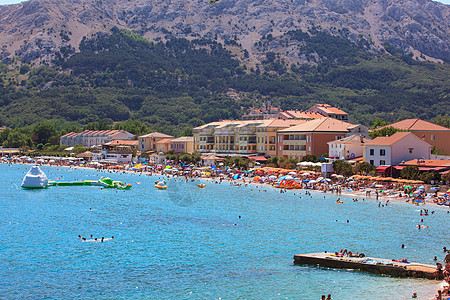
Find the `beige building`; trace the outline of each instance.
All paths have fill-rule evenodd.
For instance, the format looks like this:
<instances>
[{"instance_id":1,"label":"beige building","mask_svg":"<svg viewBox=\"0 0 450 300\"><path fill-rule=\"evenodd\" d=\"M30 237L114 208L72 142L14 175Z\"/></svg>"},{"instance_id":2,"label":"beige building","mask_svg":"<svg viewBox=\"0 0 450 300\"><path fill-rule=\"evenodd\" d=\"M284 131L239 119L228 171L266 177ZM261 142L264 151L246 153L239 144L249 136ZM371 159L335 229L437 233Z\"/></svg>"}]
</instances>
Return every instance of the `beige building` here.
<instances>
[{"instance_id":1,"label":"beige building","mask_svg":"<svg viewBox=\"0 0 450 300\"><path fill-rule=\"evenodd\" d=\"M349 114L339 109L328 104L316 104L310 108L309 111L312 112L318 113L326 117L330 117L336 119L344 121L348 121L349 120L348 115Z\"/></svg>"},{"instance_id":2,"label":"beige building","mask_svg":"<svg viewBox=\"0 0 450 300\"><path fill-rule=\"evenodd\" d=\"M170 150L179 153L193 153L193 141L194 137L181 137L174 139L170 140Z\"/></svg>"},{"instance_id":3,"label":"beige building","mask_svg":"<svg viewBox=\"0 0 450 300\"><path fill-rule=\"evenodd\" d=\"M166 138L161 140L156 143L157 152L159 153L160 152L166 153L167 152L170 150L170 141L174 138Z\"/></svg>"},{"instance_id":4,"label":"beige building","mask_svg":"<svg viewBox=\"0 0 450 300\"><path fill-rule=\"evenodd\" d=\"M256 154L263 154L267 156L272 156L276 155L277 143L276 135L278 130L301 124L307 121L303 120L290 119L286 120L280 119L265 119L263 120L250 120L232 121L228 120L219 122L214 122L194 128L194 148L196 152L204 153L229 154L239 154L243 155Z\"/></svg>"},{"instance_id":5,"label":"beige building","mask_svg":"<svg viewBox=\"0 0 450 300\"><path fill-rule=\"evenodd\" d=\"M138 148L141 151L157 151L157 142L164 139L171 138L175 138L172 136L157 132L152 133L140 136L138 138L139 143Z\"/></svg>"},{"instance_id":6,"label":"beige building","mask_svg":"<svg viewBox=\"0 0 450 300\"><path fill-rule=\"evenodd\" d=\"M72 147L76 145L80 145L84 147L100 146L108 142L115 140L128 140L133 139L134 135L126 131L122 130L108 130L98 131L86 130L80 133L72 132L67 134L60 137L60 145L66 145Z\"/></svg>"}]
</instances>

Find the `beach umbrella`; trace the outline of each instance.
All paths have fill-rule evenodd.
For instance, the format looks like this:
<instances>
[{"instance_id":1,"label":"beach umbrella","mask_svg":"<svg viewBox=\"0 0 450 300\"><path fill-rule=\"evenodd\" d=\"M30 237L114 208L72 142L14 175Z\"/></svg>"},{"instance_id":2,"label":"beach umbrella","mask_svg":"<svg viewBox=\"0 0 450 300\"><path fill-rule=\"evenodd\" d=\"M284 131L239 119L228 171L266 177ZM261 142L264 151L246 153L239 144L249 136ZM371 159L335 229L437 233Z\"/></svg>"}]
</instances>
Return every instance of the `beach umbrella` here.
<instances>
[{"instance_id":1,"label":"beach umbrella","mask_svg":"<svg viewBox=\"0 0 450 300\"><path fill-rule=\"evenodd\" d=\"M438 188L437 187L433 187L428 190L430 191L438 191Z\"/></svg>"},{"instance_id":2,"label":"beach umbrella","mask_svg":"<svg viewBox=\"0 0 450 300\"><path fill-rule=\"evenodd\" d=\"M425 186L420 186L416 189L425 189Z\"/></svg>"},{"instance_id":3,"label":"beach umbrella","mask_svg":"<svg viewBox=\"0 0 450 300\"><path fill-rule=\"evenodd\" d=\"M406 189L412 189L414 187L408 185L408 186L403 187Z\"/></svg>"},{"instance_id":4,"label":"beach umbrella","mask_svg":"<svg viewBox=\"0 0 450 300\"><path fill-rule=\"evenodd\" d=\"M312 180L307 179L305 180L304 180L301 182L307 183L311 181Z\"/></svg>"},{"instance_id":5,"label":"beach umbrella","mask_svg":"<svg viewBox=\"0 0 450 300\"><path fill-rule=\"evenodd\" d=\"M337 177L339 175L337 174L333 174L329 177Z\"/></svg>"},{"instance_id":6,"label":"beach umbrella","mask_svg":"<svg viewBox=\"0 0 450 300\"><path fill-rule=\"evenodd\" d=\"M300 176L308 176L312 174L309 173L304 173Z\"/></svg>"},{"instance_id":7,"label":"beach umbrella","mask_svg":"<svg viewBox=\"0 0 450 300\"><path fill-rule=\"evenodd\" d=\"M240 178L241 177L237 174L232 177L234 180L235 180Z\"/></svg>"},{"instance_id":8,"label":"beach umbrella","mask_svg":"<svg viewBox=\"0 0 450 300\"><path fill-rule=\"evenodd\" d=\"M288 180L292 180L294 178L290 175L287 176L286 175L284 179Z\"/></svg>"},{"instance_id":9,"label":"beach umbrella","mask_svg":"<svg viewBox=\"0 0 450 300\"><path fill-rule=\"evenodd\" d=\"M297 173L292 171L287 174L291 175L297 175Z\"/></svg>"}]
</instances>

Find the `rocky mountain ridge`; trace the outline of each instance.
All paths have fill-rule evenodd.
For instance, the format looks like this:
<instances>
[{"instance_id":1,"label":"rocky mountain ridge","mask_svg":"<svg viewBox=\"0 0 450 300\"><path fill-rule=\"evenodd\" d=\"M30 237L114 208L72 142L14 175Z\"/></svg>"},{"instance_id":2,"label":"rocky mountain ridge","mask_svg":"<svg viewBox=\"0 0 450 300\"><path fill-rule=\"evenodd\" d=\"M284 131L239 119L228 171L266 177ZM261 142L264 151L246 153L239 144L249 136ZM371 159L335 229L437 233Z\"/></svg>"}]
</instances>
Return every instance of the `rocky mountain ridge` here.
<instances>
[{"instance_id":1,"label":"rocky mountain ridge","mask_svg":"<svg viewBox=\"0 0 450 300\"><path fill-rule=\"evenodd\" d=\"M334 34L345 32L346 37L354 41L365 38L370 44L371 50L376 51L383 49L387 43L406 53L411 53L419 59L450 61L450 6L428 0L254 0L223 0L210 4L205 0L133 0L30 0L16 5L0 5L0 60L11 61L16 56L24 63L48 63L57 58L69 56L77 50L82 38L87 38L100 31L108 31L114 26L135 32L150 40L156 41L169 39L173 37L185 37L189 39L204 37L228 43L248 52L248 61L255 64L260 61L267 50L277 52L294 62L299 54L282 43L271 43L269 49L256 46L261 39L269 36L275 39L292 30L306 30L314 26Z\"/></svg>"}]
</instances>

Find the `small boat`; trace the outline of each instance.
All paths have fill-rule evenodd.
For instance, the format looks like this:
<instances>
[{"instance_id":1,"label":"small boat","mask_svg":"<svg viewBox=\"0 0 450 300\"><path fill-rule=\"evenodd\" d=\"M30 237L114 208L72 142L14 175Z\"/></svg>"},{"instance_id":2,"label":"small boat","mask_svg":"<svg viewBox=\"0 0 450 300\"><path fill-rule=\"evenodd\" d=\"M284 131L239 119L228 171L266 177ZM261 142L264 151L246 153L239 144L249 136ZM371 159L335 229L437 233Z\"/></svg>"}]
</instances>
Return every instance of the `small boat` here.
<instances>
[{"instance_id":1,"label":"small boat","mask_svg":"<svg viewBox=\"0 0 450 300\"><path fill-rule=\"evenodd\" d=\"M346 201L336 201L336 203L344 203Z\"/></svg>"},{"instance_id":2,"label":"small boat","mask_svg":"<svg viewBox=\"0 0 450 300\"><path fill-rule=\"evenodd\" d=\"M205 188L206 186L206 184L198 184L196 185L200 188Z\"/></svg>"}]
</instances>

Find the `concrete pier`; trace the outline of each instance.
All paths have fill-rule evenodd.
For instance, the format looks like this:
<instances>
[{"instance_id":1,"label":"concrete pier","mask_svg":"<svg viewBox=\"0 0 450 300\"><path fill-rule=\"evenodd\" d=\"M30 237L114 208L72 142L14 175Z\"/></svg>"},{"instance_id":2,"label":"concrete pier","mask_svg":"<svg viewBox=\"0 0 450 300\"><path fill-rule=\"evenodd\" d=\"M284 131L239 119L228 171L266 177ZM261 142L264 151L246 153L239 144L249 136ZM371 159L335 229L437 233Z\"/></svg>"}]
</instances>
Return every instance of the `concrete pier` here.
<instances>
[{"instance_id":1,"label":"concrete pier","mask_svg":"<svg viewBox=\"0 0 450 300\"><path fill-rule=\"evenodd\" d=\"M436 267L432 265L421 264L417 263L408 263L396 262L391 260L368 257L358 258L360 257L339 257L332 253L314 253L310 254L300 254L294 256L294 264L305 265L311 265L332 268L355 269L372 273L379 274L388 275L396 277L409 277L431 279L435 280L434 272Z\"/></svg>"}]
</instances>

